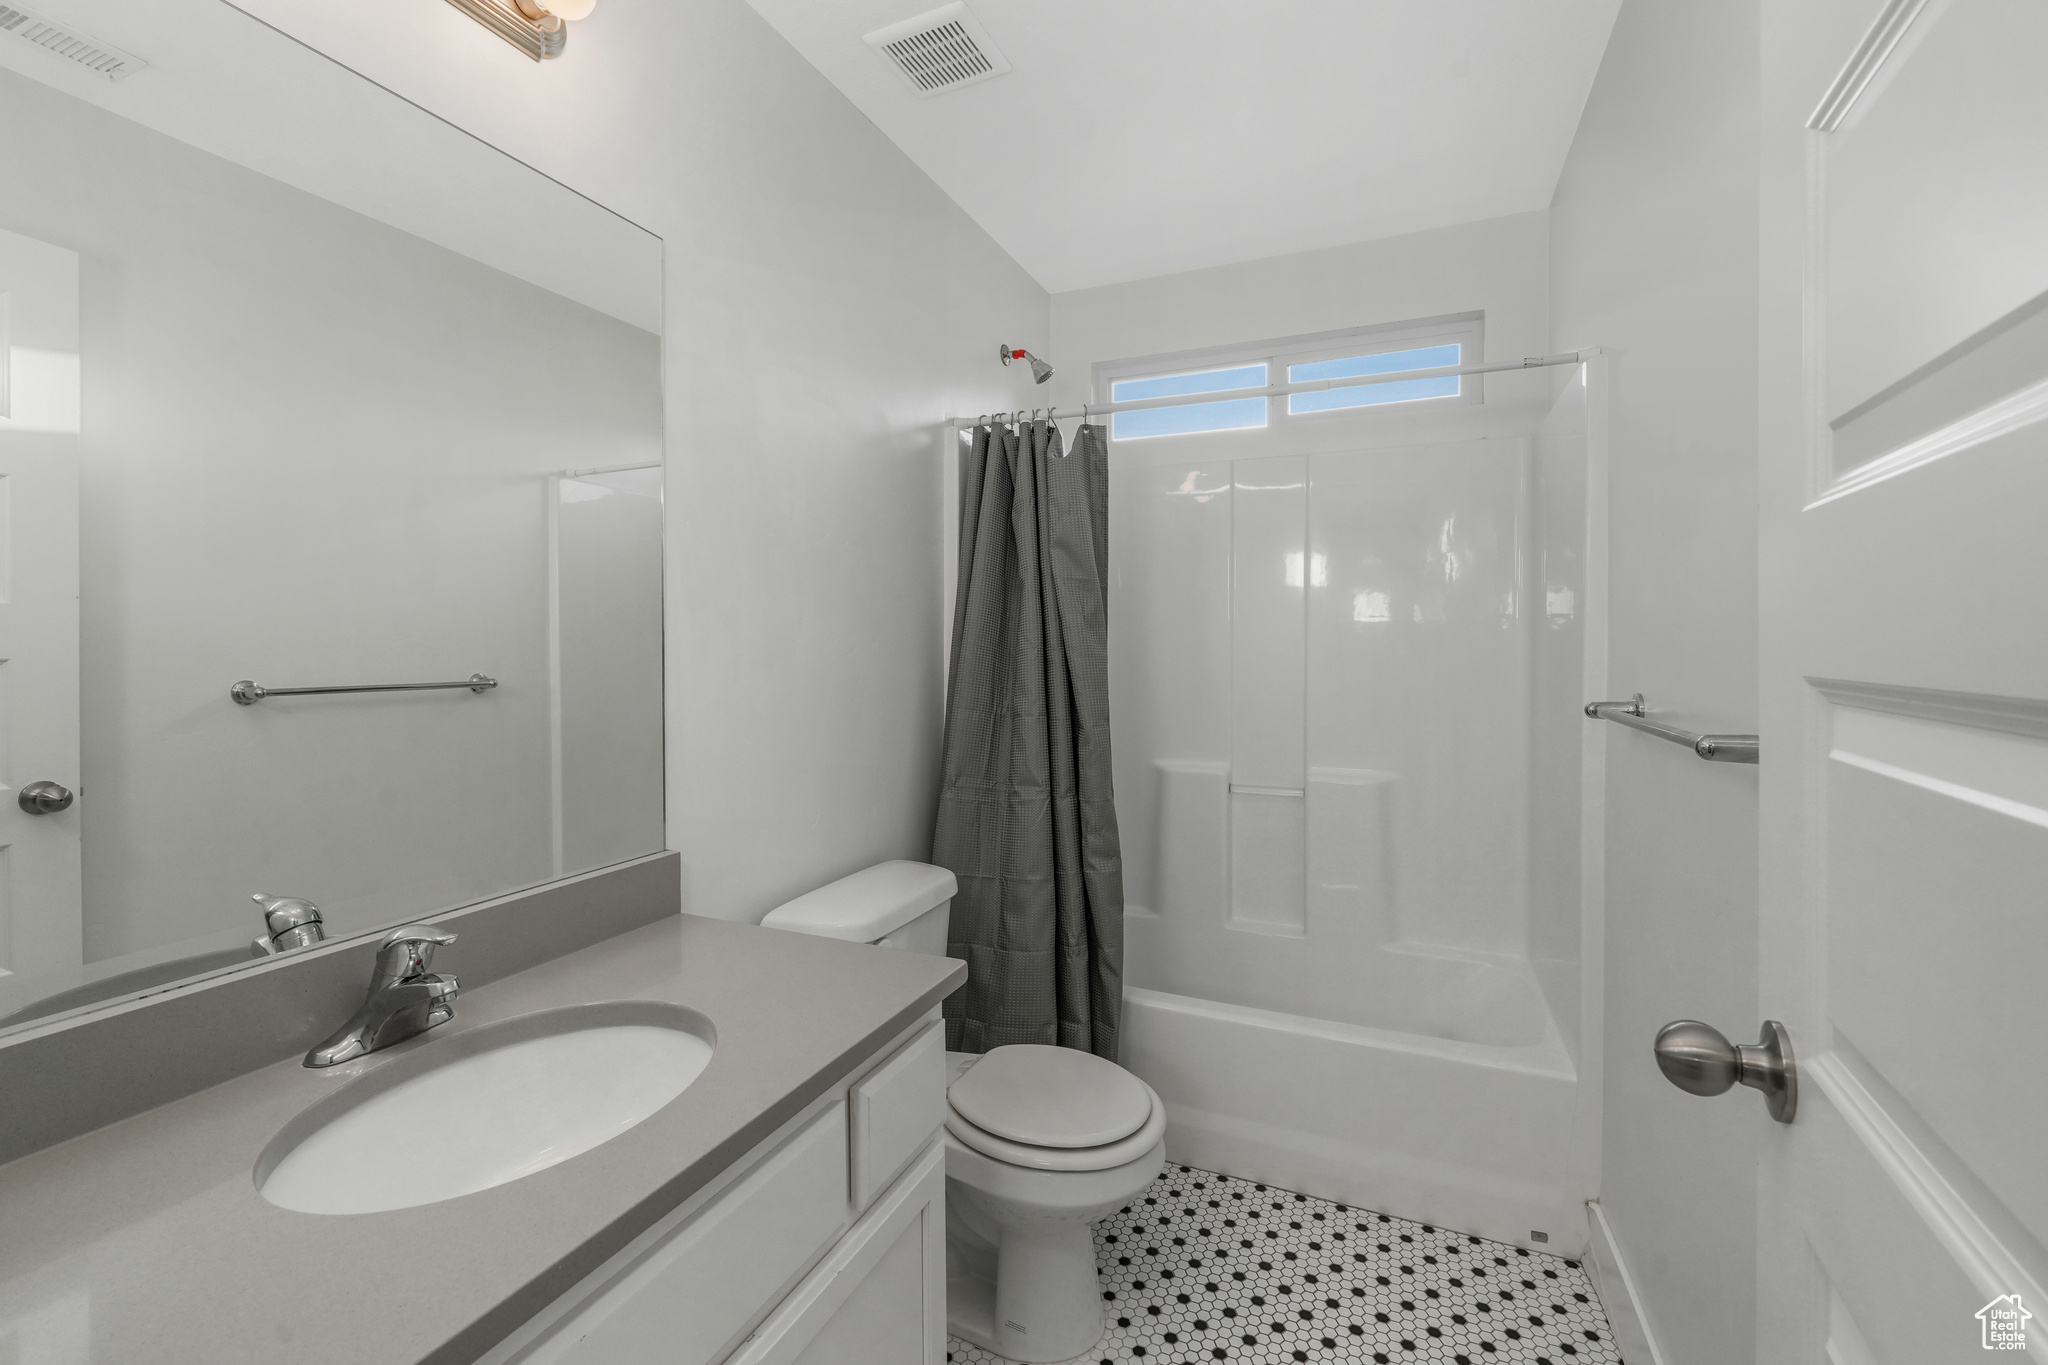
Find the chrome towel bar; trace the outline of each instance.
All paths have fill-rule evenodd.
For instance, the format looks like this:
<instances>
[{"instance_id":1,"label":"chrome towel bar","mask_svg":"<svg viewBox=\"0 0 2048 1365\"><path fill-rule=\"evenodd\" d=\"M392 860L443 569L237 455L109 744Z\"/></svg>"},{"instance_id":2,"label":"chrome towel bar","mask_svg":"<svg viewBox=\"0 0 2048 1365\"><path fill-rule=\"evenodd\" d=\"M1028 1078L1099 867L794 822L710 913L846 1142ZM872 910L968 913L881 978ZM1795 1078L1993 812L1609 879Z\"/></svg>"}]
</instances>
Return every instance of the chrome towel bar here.
<instances>
[{"instance_id":1,"label":"chrome towel bar","mask_svg":"<svg viewBox=\"0 0 2048 1365\"><path fill-rule=\"evenodd\" d=\"M236 703L247 706L271 696L451 689L465 688L479 694L498 685L497 680L475 672L467 681L397 684L297 687L264 687L250 680L241 680L231 686L230 695Z\"/></svg>"},{"instance_id":2,"label":"chrome towel bar","mask_svg":"<svg viewBox=\"0 0 2048 1365\"><path fill-rule=\"evenodd\" d=\"M1627 702L1588 702L1583 711L1589 718L1612 721L1691 748L1702 759L1717 762L1759 764L1759 736L1752 734L1698 734L1647 719L1643 694L1637 693Z\"/></svg>"}]
</instances>

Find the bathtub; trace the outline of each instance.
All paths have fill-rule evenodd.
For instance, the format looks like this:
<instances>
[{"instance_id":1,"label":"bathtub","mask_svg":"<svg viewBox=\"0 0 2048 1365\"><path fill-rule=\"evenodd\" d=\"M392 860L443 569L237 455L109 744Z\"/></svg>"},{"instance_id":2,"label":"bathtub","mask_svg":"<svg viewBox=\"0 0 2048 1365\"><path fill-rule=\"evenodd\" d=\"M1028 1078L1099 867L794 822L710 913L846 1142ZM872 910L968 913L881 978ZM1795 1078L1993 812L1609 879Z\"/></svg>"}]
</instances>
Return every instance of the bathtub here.
<instances>
[{"instance_id":1,"label":"bathtub","mask_svg":"<svg viewBox=\"0 0 2048 1365\"><path fill-rule=\"evenodd\" d=\"M1570 1055L1546 1010L1536 1033L1507 1042L1474 1041L1324 1019L1134 987L1125 989L1122 1063L1156 1089L1168 1107L1168 1160L1522 1246L1575 1257L1584 1254L1586 1220L1577 1171L1579 1088ZM1513 1037L1512 1019L1465 1030ZM1480 1011L1444 1011L1469 1022Z\"/></svg>"}]
</instances>

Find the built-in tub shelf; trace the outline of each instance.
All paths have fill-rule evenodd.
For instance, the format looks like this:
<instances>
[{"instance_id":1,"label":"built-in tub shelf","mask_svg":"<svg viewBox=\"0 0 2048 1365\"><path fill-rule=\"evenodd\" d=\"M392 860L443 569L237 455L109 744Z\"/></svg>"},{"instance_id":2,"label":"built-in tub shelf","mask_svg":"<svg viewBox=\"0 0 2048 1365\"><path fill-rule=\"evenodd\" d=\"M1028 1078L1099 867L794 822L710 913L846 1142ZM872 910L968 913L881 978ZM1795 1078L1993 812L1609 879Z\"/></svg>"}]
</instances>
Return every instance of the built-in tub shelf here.
<instances>
[{"instance_id":1,"label":"built-in tub shelf","mask_svg":"<svg viewBox=\"0 0 2048 1365\"><path fill-rule=\"evenodd\" d=\"M1588 702L1583 710L1589 718L1612 721L1691 748L1702 759L1717 762L1759 764L1759 736L1754 734L1697 734L1647 718L1644 696L1638 692L1629 701Z\"/></svg>"}]
</instances>

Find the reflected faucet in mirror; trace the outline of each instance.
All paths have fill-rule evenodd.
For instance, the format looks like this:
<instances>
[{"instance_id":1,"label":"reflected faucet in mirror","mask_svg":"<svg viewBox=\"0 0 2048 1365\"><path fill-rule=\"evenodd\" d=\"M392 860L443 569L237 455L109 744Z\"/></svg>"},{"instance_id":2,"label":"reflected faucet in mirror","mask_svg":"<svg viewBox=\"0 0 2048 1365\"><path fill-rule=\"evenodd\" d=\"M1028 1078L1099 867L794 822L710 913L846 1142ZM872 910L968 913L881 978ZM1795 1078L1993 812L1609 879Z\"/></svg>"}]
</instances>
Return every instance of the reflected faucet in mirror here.
<instances>
[{"instance_id":1,"label":"reflected faucet in mirror","mask_svg":"<svg viewBox=\"0 0 2048 1365\"><path fill-rule=\"evenodd\" d=\"M324 922L316 905L304 899L258 892L250 897L263 909L264 931L252 941L253 955L258 958L312 946L324 940Z\"/></svg>"},{"instance_id":2,"label":"reflected faucet in mirror","mask_svg":"<svg viewBox=\"0 0 2048 1365\"><path fill-rule=\"evenodd\" d=\"M337 1032L307 1053L303 1064L311 1069L333 1066L411 1038L453 1018L458 979L429 972L435 948L455 943L457 934L418 924L395 929L383 938L365 1002Z\"/></svg>"}]
</instances>

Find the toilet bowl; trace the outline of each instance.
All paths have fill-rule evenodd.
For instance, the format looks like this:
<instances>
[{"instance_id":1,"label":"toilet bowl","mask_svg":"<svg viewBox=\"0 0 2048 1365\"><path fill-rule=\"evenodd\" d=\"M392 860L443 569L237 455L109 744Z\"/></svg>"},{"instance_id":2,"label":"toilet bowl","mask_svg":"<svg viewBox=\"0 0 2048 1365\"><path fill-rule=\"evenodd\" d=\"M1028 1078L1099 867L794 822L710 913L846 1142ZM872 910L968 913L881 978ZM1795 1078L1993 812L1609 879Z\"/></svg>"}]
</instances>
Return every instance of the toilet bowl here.
<instances>
[{"instance_id":1,"label":"toilet bowl","mask_svg":"<svg viewBox=\"0 0 2048 1365\"><path fill-rule=\"evenodd\" d=\"M1138 1196L1164 1168L1165 1110L1151 1087L1113 1063L1073 1049L1015 1044L979 1054L952 1053L946 1115L948 1324L950 1333L1014 1361L1036 1363L1071 1360L1095 1345L1106 1326L1090 1225ZM868 868L771 911L763 926L943 955L954 875L943 869L906 861Z\"/></svg>"}]
</instances>

